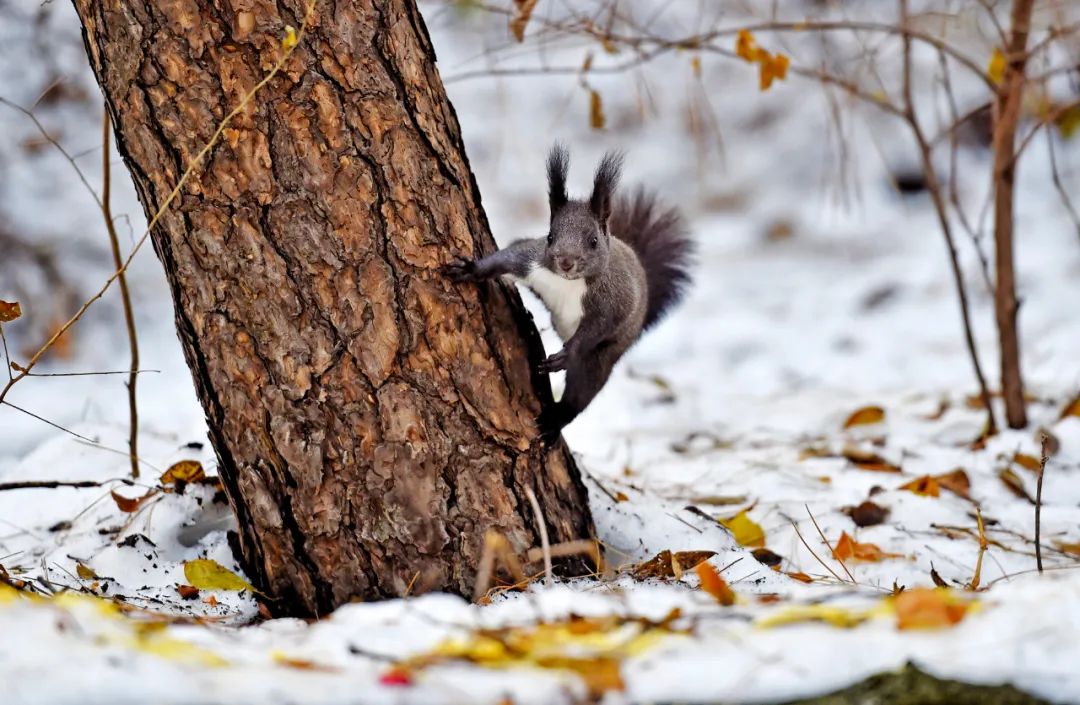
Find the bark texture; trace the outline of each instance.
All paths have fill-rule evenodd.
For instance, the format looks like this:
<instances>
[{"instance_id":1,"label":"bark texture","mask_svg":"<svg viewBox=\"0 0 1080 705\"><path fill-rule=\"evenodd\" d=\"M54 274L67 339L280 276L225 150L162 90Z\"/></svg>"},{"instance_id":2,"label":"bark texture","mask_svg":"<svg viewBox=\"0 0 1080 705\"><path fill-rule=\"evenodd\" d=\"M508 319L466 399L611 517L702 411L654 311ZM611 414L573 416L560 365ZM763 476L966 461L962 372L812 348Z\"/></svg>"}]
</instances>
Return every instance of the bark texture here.
<instances>
[{"instance_id":1,"label":"bark texture","mask_svg":"<svg viewBox=\"0 0 1080 705\"><path fill-rule=\"evenodd\" d=\"M151 235L172 287L178 331L207 417L223 480L237 516L245 569L256 585L273 596L276 612L319 615L353 598L375 599L438 589L470 594L487 529L500 531L520 554L540 540L524 488L535 489L553 543L593 535L585 491L565 445L542 451L533 420L551 394L545 380L531 372L542 353L538 336L516 293L506 286L453 286L437 270L455 257L491 252L494 246L464 150L457 119L441 85L427 31L412 0L318 0L306 35L281 72L236 119ZM307 0L73 0L83 23L87 50L116 126L117 142L148 214L154 213L223 118L280 58L286 25L301 26ZM567 568L587 573L583 561Z\"/></svg>"},{"instance_id":2,"label":"bark texture","mask_svg":"<svg viewBox=\"0 0 1080 705\"><path fill-rule=\"evenodd\" d=\"M1006 56L1007 63L994 103L994 127L993 138L994 164L995 264L996 268L995 309L1001 357L1001 382L1008 426L1015 429L1026 427L1027 421L1020 361L1019 336L1017 322L1019 303L1016 296L1014 260L1014 189L1017 157L1015 139L1023 97L1028 40L1034 0L1014 0L1011 15L1011 24Z\"/></svg>"}]
</instances>

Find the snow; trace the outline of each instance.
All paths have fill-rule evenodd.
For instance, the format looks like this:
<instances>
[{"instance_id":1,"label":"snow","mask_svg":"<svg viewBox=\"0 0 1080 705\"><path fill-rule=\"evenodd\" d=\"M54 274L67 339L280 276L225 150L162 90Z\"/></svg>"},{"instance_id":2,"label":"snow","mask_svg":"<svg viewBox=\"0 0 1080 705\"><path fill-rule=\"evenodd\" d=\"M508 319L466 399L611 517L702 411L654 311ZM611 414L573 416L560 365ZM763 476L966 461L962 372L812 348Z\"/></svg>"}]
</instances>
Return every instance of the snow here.
<instances>
[{"instance_id":1,"label":"snow","mask_svg":"<svg viewBox=\"0 0 1080 705\"><path fill-rule=\"evenodd\" d=\"M74 591L50 600L15 598L1 588L0 639L0 699L16 702L219 702L556 703L586 699L586 685L570 671L443 662L417 670L408 686L383 682L388 669L481 629L559 621L573 615L660 619L679 608L673 630L639 652L620 655L625 692L608 692L604 702L766 702L821 694L912 661L934 675L976 683L1008 683L1054 702L1080 702L1080 562L1056 546L1080 541L1080 418L1058 418L1079 387L1080 242L1052 187L1043 138L1024 156L1018 186L1017 249L1025 380L1032 396L1029 430L1002 432L974 451L985 415L965 402L976 391L940 232L927 198L898 196L887 183L888 171L907 162L911 144L898 121L842 100L844 124L837 129L821 86L791 78L760 94L752 67L704 56L701 84L693 79L687 54L670 54L638 73L587 77L602 97L611 130L589 131L587 94L570 75L449 82L490 220L500 242L542 234L546 224L543 155L556 137L572 145L571 190L582 193L604 149L627 149L627 182L646 181L686 210L700 246L696 283L683 307L632 349L592 407L565 432L586 477L596 525L610 566L630 566L665 550L709 550L740 601L724 608L699 589L693 573L666 582L625 577L542 584L478 607L446 594L343 607L320 621L258 620L257 602L247 593L203 590L194 601L181 598L185 561L207 557L239 572L226 538L234 520L211 483L153 495L133 514L121 513L109 490L132 499L152 490L165 467L190 458L215 471L203 419L172 326L171 306L159 265L148 251L139 255L131 273L144 367L139 389L143 479L127 485L125 376L37 377L18 384L9 400L82 436L78 438L11 409L0 409L0 480L98 480L103 488L0 491L0 562L16 579L122 597L124 607ZM63 274L86 296L108 277L110 262L96 207L65 160L49 148L29 153L20 145L36 132L23 115L0 109L0 206L8 231L54 245ZM0 10L19 17L0 23L3 96L28 105L59 75L94 98L43 106L37 111L99 188L100 111L71 8L21 1ZM977 608L951 629L903 632L886 611L849 630L814 622L762 629L758 621L798 605L825 604L849 610L878 609L895 586L929 587L931 569L959 592L973 579L978 551L975 503L987 524ZM491 17L425 6L444 77L486 66L485 48L505 45L505 32ZM72 357L41 368L50 372L124 369L127 357L120 310L111 291L76 330ZM1050 430L1061 446L1046 468L1042 515L1044 575L1034 572L1034 506L1011 492L997 475L1009 468L1033 496L1036 474L1012 461L1016 453L1039 456L1038 428ZM996 379L994 312L971 241L957 231L984 369ZM783 557L780 573L763 566L712 518L745 510L764 530L768 548ZM921 497L899 486L960 468L971 478L970 496ZM567 46L514 51L508 65L579 65L589 47ZM842 532L900 557L839 565L817 529L835 546ZM19 293L30 320L50 299L28 273L0 282L0 299ZM143 219L129 183L117 176L114 211L130 216L125 248L142 233ZM849 447L872 451L903 468L901 473L867 472L840 456ZM891 512L882 525L858 528L843 510L870 497ZM4 327L16 359L40 340L41 331L24 321ZM1076 141L1057 144L1067 188L1078 192ZM847 415L870 404L886 410L881 424L843 429ZM987 174L986 152L967 148L958 155L961 174ZM985 195L985 177L963 180L960 198L976 213ZM687 3L655 28L681 32L694 15ZM705 101L720 133L686 128ZM536 299L527 295L551 352L560 345ZM989 56L989 40L963 36L970 56ZM813 60L815 44L789 37L792 53ZM24 31L39 10L46 17L44 34ZM832 50L853 53L856 44L836 38ZM975 86L960 80L958 96L977 96ZM936 56L917 54L922 70L934 68ZM806 585L783 574L806 573L815 581ZM79 563L99 577L79 578ZM838 129L849 148L841 159Z\"/></svg>"}]
</instances>

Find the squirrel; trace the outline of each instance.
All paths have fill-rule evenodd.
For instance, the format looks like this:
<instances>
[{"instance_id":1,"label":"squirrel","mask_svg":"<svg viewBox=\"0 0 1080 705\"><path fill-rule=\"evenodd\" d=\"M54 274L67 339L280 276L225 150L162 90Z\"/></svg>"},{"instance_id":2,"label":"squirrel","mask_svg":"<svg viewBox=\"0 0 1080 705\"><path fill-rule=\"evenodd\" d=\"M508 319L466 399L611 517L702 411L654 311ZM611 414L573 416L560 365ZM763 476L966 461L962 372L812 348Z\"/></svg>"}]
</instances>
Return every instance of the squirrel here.
<instances>
[{"instance_id":1,"label":"squirrel","mask_svg":"<svg viewBox=\"0 0 1080 705\"><path fill-rule=\"evenodd\" d=\"M561 400L545 408L537 419L541 440L548 446L589 405L608 379L617 361L641 336L679 302L689 284L693 244L676 208L663 209L654 194L639 186L630 196L615 197L623 161L622 152L607 152L595 172L592 193L587 200L570 199L565 188L570 156L564 145L556 143L546 160L551 225L546 237L519 240L491 255L474 260L459 260L444 267L444 273L454 282L479 282L499 277L524 284L544 302L563 345L562 350L545 358L537 369L544 374L566 370L566 387Z\"/></svg>"}]
</instances>

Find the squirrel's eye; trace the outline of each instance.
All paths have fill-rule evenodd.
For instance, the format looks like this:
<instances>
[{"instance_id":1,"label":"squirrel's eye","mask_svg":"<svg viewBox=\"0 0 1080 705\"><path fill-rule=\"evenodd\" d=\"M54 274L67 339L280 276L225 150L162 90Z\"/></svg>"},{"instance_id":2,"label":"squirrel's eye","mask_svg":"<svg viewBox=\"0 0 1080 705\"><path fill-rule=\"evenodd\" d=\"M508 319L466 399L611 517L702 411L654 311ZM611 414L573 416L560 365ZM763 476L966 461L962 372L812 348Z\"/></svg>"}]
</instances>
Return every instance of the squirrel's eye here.
<instances>
[{"instance_id":1,"label":"squirrel's eye","mask_svg":"<svg viewBox=\"0 0 1080 705\"><path fill-rule=\"evenodd\" d=\"M553 235L550 231L547 237L547 242L549 245L553 243L554 239Z\"/></svg>"},{"instance_id":2,"label":"squirrel's eye","mask_svg":"<svg viewBox=\"0 0 1080 705\"><path fill-rule=\"evenodd\" d=\"M590 246L594 249L598 247L598 243L599 241L597 237L593 236L590 240Z\"/></svg>"}]
</instances>

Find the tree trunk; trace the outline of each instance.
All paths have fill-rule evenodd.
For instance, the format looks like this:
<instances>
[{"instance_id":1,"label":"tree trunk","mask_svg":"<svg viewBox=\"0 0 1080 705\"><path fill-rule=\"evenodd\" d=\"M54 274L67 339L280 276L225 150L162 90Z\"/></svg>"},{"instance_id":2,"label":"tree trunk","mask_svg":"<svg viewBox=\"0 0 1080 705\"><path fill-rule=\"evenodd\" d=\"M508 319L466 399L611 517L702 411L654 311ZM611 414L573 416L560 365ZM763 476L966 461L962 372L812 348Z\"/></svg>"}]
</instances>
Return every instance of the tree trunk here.
<instances>
[{"instance_id":1,"label":"tree trunk","mask_svg":"<svg viewBox=\"0 0 1080 705\"><path fill-rule=\"evenodd\" d=\"M502 533L518 553L539 544L539 530L525 492L535 490L552 543L592 536L585 490L565 444L543 451L533 421L551 389L533 370L542 353L538 334L512 287L451 285L437 270L449 260L495 249L455 116L440 80L428 34L413 0L318 0L306 34L282 70L233 122L151 234L173 293L178 331L204 409L225 486L237 516L243 565L255 585L272 596L275 613L320 615L353 598L374 599L435 590L470 594L488 529ZM148 215L155 212L230 109L264 77L280 56L287 25L300 28L308 0L74 0L84 28L87 50L116 127L117 142ZM563 569L581 574L589 571L583 560L570 560Z\"/></svg>"},{"instance_id":2,"label":"tree trunk","mask_svg":"<svg viewBox=\"0 0 1080 705\"><path fill-rule=\"evenodd\" d=\"M1014 190L1017 156L1015 146L1015 137L1023 96L1028 39L1034 0L1015 0L1013 5L1009 43L1005 50L1007 63L994 103L994 222L996 281L995 292L995 310L1001 357L1001 381L1008 425L1013 429L1024 428L1027 424L1020 359L1019 336L1017 324L1019 305L1016 295L1014 263Z\"/></svg>"}]
</instances>

